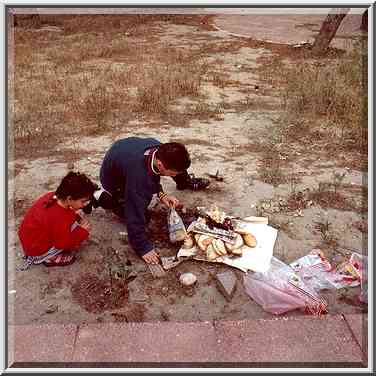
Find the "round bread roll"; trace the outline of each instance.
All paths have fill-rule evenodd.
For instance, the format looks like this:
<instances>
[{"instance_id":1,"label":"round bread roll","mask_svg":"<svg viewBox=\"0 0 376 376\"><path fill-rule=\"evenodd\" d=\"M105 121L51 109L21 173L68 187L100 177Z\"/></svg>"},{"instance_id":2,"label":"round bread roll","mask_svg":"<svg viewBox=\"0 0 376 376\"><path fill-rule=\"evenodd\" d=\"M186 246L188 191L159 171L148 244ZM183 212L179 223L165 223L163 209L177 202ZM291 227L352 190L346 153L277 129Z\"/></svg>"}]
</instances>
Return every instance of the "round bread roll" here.
<instances>
[{"instance_id":1,"label":"round bread roll","mask_svg":"<svg viewBox=\"0 0 376 376\"><path fill-rule=\"evenodd\" d=\"M214 248L212 244L209 244L206 250L206 256L208 261L213 261L217 258L219 257Z\"/></svg>"},{"instance_id":2,"label":"round bread roll","mask_svg":"<svg viewBox=\"0 0 376 376\"><path fill-rule=\"evenodd\" d=\"M199 248L205 252L209 244L211 244L214 238L210 236L202 234L198 239L197 243Z\"/></svg>"},{"instance_id":3,"label":"round bread roll","mask_svg":"<svg viewBox=\"0 0 376 376\"><path fill-rule=\"evenodd\" d=\"M237 248L232 250L232 254L238 256L242 256L243 252L242 248L240 247L241 248Z\"/></svg>"},{"instance_id":4,"label":"round bread roll","mask_svg":"<svg viewBox=\"0 0 376 376\"><path fill-rule=\"evenodd\" d=\"M252 248L256 247L257 243L257 241L255 237L252 234L248 233L243 235L243 238L246 245Z\"/></svg>"},{"instance_id":5,"label":"round bread roll","mask_svg":"<svg viewBox=\"0 0 376 376\"><path fill-rule=\"evenodd\" d=\"M231 244L227 242L225 244L226 249L230 252L233 253L233 250L241 247L245 244L244 243L242 236L240 234L236 234L236 237L235 244Z\"/></svg>"},{"instance_id":6,"label":"round bread roll","mask_svg":"<svg viewBox=\"0 0 376 376\"><path fill-rule=\"evenodd\" d=\"M227 254L227 253L224 242L220 239L214 239L211 244L212 244L215 251L218 255L222 256Z\"/></svg>"}]
</instances>

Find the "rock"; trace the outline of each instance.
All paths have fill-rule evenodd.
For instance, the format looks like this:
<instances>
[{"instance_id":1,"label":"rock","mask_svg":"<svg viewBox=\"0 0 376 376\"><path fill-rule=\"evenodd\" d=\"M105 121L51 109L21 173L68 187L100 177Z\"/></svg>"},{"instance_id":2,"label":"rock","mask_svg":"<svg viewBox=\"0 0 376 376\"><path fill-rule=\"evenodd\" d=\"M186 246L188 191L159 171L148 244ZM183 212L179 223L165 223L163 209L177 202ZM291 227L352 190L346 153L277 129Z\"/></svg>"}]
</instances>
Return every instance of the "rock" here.
<instances>
[{"instance_id":1,"label":"rock","mask_svg":"<svg viewBox=\"0 0 376 376\"><path fill-rule=\"evenodd\" d=\"M197 277L192 273L184 273L180 275L179 279L180 283L184 285L185 286L190 286L194 284L197 280Z\"/></svg>"},{"instance_id":2,"label":"rock","mask_svg":"<svg viewBox=\"0 0 376 376\"><path fill-rule=\"evenodd\" d=\"M50 304L45 310L45 313L53 313L57 311L58 309L58 305L54 304Z\"/></svg>"},{"instance_id":3,"label":"rock","mask_svg":"<svg viewBox=\"0 0 376 376\"><path fill-rule=\"evenodd\" d=\"M215 277L216 277L217 285L218 289L226 299L226 300L231 301L232 298L234 294L236 287L236 278L235 274L231 271L227 271L225 272L216 274Z\"/></svg>"}]
</instances>

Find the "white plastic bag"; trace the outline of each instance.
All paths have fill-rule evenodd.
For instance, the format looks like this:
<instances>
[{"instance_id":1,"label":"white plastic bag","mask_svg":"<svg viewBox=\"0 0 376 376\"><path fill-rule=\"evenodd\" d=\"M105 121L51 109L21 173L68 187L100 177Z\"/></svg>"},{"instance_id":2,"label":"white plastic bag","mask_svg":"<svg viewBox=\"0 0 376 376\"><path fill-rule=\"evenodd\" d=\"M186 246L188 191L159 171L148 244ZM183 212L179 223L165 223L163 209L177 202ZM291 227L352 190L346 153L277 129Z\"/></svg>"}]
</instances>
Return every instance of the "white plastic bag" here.
<instances>
[{"instance_id":1,"label":"white plastic bag","mask_svg":"<svg viewBox=\"0 0 376 376\"><path fill-rule=\"evenodd\" d=\"M326 312L327 304L324 300L320 298L314 290L304 284L301 279L290 267L273 256L271 266L267 272L263 273L247 273L244 277L244 286L247 293L250 297L263 307L264 310L273 314L281 314L285 312L297 309L303 309L308 313L318 315Z\"/></svg>"},{"instance_id":2,"label":"white plastic bag","mask_svg":"<svg viewBox=\"0 0 376 376\"><path fill-rule=\"evenodd\" d=\"M171 242L174 243L180 241L184 241L187 235L185 227L183 221L174 208L171 208L168 215L168 221L169 237Z\"/></svg>"}]
</instances>

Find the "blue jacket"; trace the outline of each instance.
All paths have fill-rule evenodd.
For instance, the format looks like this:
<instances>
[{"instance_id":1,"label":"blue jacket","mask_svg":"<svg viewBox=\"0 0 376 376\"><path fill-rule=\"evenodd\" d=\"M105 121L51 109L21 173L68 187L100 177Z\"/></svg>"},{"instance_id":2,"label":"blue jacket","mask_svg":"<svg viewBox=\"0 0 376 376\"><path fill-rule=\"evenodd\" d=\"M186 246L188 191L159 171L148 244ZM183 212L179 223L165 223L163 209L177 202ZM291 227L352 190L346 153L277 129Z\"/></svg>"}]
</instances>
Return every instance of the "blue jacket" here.
<instances>
[{"instance_id":1,"label":"blue jacket","mask_svg":"<svg viewBox=\"0 0 376 376\"><path fill-rule=\"evenodd\" d=\"M147 167L144 153L146 149L157 146L161 144L158 140L151 138L145 138L131 137L116 141L106 153L100 171L100 180L103 188L120 198L124 198L124 217L127 228L129 241L136 253L142 256L154 248L153 244L146 237L145 229L146 225L145 218L145 211L150 203L153 195L161 190L160 180L160 176L150 172Z\"/></svg>"}]
</instances>

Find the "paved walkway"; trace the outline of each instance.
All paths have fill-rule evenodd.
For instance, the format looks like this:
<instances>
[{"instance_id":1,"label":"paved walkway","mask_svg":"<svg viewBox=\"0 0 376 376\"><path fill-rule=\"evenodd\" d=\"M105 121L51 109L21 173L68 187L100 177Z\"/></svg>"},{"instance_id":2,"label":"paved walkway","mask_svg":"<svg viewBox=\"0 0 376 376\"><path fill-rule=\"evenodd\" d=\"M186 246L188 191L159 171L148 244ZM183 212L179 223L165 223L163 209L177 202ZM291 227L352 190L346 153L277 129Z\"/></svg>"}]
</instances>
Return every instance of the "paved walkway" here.
<instances>
[{"instance_id":1,"label":"paved walkway","mask_svg":"<svg viewBox=\"0 0 376 376\"><path fill-rule=\"evenodd\" d=\"M47 324L35 326L31 325L13 326L9 327L9 367L49 367L53 368L68 367L103 368L118 367L122 368L139 367L181 367L190 368L205 367L216 368L220 367L233 368L297 367L306 368L333 367L338 368L349 367L364 368L367 350L366 336L367 318L361 315L327 315L320 318L310 316L284 317L266 320L222 321L187 323L166 322L144 323L110 323L79 325L72 324L66 325Z\"/></svg>"},{"instance_id":2,"label":"paved walkway","mask_svg":"<svg viewBox=\"0 0 376 376\"><path fill-rule=\"evenodd\" d=\"M297 44L301 42L307 42L312 43L319 31L322 23L327 15L323 14L254 14L250 15L236 14L224 14L216 17L214 21L217 28L233 35L248 37L262 41L283 44ZM361 22L361 14L348 14L342 22L334 38L331 43L332 47L347 49L351 48L351 42L352 38L362 35L360 28Z\"/></svg>"}]
</instances>

